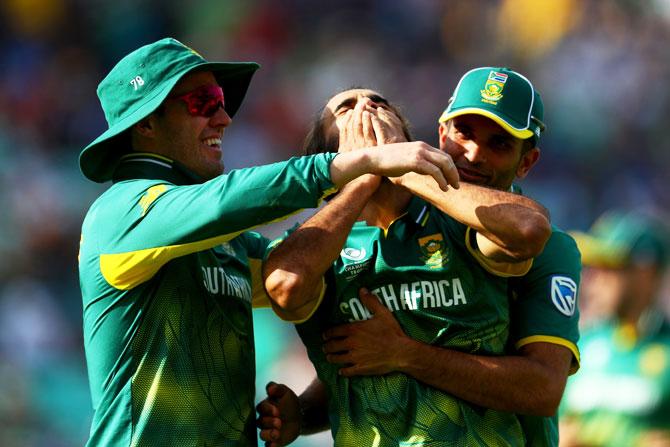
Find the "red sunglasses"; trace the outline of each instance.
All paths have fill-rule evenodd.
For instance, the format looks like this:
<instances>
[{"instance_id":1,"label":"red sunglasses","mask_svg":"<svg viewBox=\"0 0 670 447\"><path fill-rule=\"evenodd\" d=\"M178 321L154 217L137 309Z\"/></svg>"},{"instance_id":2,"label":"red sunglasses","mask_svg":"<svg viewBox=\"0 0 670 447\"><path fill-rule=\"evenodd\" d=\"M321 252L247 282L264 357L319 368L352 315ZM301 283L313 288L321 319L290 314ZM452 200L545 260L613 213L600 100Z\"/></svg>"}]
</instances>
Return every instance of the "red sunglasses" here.
<instances>
[{"instance_id":1,"label":"red sunglasses","mask_svg":"<svg viewBox=\"0 0 670 447\"><path fill-rule=\"evenodd\" d=\"M210 84L199 87L185 94L172 98L184 101L186 103L189 114L193 116L200 116L210 118L221 108L225 108L225 103L223 89L217 85Z\"/></svg>"}]
</instances>

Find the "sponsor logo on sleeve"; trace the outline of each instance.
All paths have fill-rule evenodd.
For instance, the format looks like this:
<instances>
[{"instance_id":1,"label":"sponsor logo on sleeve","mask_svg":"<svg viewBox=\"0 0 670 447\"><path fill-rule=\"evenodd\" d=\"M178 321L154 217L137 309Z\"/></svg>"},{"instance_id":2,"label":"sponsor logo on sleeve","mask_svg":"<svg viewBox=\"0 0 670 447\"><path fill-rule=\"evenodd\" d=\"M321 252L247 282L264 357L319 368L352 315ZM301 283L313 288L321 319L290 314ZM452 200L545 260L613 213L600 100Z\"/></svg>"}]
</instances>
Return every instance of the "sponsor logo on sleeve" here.
<instances>
[{"instance_id":1,"label":"sponsor logo on sleeve","mask_svg":"<svg viewBox=\"0 0 670 447\"><path fill-rule=\"evenodd\" d=\"M574 314L576 306L577 286L574 280L565 276L553 276L551 279L551 295L552 301L556 308L563 314L567 316L572 316Z\"/></svg>"}]
</instances>

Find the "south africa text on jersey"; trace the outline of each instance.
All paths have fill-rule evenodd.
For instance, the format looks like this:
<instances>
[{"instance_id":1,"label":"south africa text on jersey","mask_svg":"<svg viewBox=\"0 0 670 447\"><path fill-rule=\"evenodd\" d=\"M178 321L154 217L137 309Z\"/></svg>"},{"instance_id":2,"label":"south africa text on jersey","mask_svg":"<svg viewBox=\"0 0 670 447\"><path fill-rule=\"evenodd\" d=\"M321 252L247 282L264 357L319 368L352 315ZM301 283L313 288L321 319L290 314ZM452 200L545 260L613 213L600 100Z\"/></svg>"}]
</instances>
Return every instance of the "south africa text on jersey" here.
<instances>
[{"instance_id":1,"label":"south africa text on jersey","mask_svg":"<svg viewBox=\"0 0 670 447\"><path fill-rule=\"evenodd\" d=\"M445 279L437 281L418 281L410 283L387 284L372 290L372 291L387 308L393 312L400 310L415 310L429 308L457 306L467 304L467 299L460 278L452 278L451 281ZM340 310L343 314L351 316L349 321L353 321L369 319L371 315L367 308L362 304L358 297L353 297L340 303Z\"/></svg>"},{"instance_id":2,"label":"south africa text on jersey","mask_svg":"<svg viewBox=\"0 0 670 447\"><path fill-rule=\"evenodd\" d=\"M249 302L251 301L251 288L249 284L244 278L227 274L222 267L206 267L202 267L204 285L210 294L219 295L225 295L234 296Z\"/></svg>"}]
</instances>

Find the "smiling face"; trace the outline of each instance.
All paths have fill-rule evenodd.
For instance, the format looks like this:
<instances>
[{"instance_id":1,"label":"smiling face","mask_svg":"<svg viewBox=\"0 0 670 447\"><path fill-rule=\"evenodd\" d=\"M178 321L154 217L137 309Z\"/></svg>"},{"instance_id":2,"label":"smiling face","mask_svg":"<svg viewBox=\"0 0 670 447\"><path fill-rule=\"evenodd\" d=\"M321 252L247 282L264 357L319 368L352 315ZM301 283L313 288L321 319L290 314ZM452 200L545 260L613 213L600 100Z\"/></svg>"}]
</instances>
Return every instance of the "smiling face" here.
<instances>
[{"instance_id":1,"label":"smiling face","mask_svg":"<svg viewBox=\"0 0 670 447\"><path fill-rule=\"evenodd\" d=\"M527 140L522 140L513 136L492 120L483 116L470 114L453 117L450 121L440 124L439 131L440 148L448 153L452 158L458 170L460 179L467 182L503 190L509 190L515 178L523 178L537 161L539 157L539 149L533 147L529 149L523 146L530 144Z\"/></svg>"},{"instance_id":2,"label":"smiling face","mask_svg":"<svg viewBox=\"0 0 670 447\"><path fill-rule=\"evenodd\" d=\"M224 130L232 121L223 108L218 108L214 114L210 117L190 115L186 102L176 98L200 87L208 85L218 85L214 76L211 72L195 72L185 76L177 83L168 97L163 103L162 111L151 115L151 123L154 140L152 146L155 152L179 162L191 171L207 180L222 174L224 169L221 144Z\"/></svg>"}]
</instances>

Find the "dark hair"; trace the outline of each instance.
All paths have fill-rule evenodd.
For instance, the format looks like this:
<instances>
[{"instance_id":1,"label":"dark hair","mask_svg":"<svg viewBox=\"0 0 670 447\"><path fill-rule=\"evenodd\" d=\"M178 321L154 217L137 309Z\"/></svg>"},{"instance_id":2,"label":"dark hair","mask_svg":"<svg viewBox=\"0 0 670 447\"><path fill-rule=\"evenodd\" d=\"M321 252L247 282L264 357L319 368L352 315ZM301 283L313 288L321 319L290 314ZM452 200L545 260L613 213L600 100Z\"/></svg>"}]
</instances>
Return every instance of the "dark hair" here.
<instances>
[{"instance_id":1,"label":"dark hair","mask_svg":"<svg viewBox=\"0 0 670 447\"><path fill-rule=\"evenodd\" d=\"M316 115L306 136L303 145L303 151L305 155L311 155L326 152L337 152L339 145L339 136L337 139L333 138L329 140L326 135L325 128L324 105ZM401 113L399 107L388 101L388 108L400 119L402 126L403 134L407 141L413 141L413 137L410 130L410 126L407 120ZM331 96L331 98L336 95L343 92L356 89L369 89L365 87L354 86L340 91Z\"/></svg>"}]
</instances>

